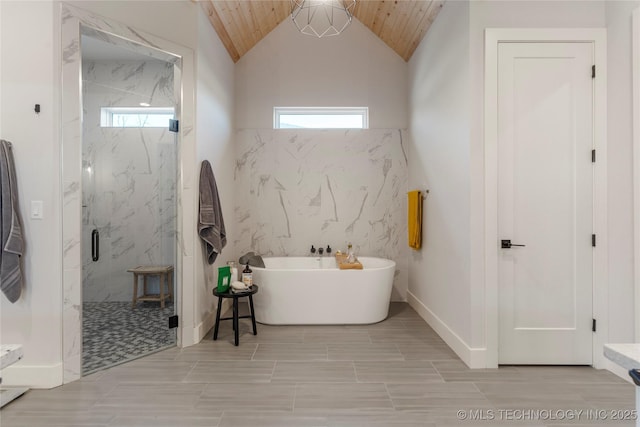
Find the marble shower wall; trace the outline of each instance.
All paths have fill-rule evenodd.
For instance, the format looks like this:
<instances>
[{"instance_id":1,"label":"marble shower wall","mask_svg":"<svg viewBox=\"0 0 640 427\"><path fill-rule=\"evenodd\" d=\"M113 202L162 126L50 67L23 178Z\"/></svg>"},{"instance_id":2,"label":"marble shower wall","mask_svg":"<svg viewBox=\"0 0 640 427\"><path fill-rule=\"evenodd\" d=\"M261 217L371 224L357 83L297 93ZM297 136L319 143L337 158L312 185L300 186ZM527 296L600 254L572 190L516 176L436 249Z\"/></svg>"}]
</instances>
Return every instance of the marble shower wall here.
<instances>
[{"instance_id":1,"label":"marble shower wall","mask_svg":"<svg viewBox=\"0 0 640 427\"><path fill-rule=\"evenodd\" d=\"M125 271L138 265L175 264L176 199L177 158L175 135L164 128L100 128L100 108L108 106L138 107L140 102L147 102L156 107L174 107L173 64L152 60L120 62L113 61L103 62L84 61L83 66L83 140L82 161L83 165L82 222L83 301L130 301L132 296L132 274ZM91 235L93 228L100 232L100 260L92 262ZM157 282L151 285L157 290Z\"/></svg>"},{"instance_id":2,"label":"marble shower wall","mask_svg":"<svg viewBox=\"0 0 640 427\"><path fill-rule=\"evenodd\" d=\"M247 130L237 131L235 180L237 188L235 214L239 234L234 237L239 255L251 250L266 256L307 256L311 245L345 250L348 242L352 242L357 253L362 256L376 256L394 260L397 264L392 300L405 300L407 288L407 218L406 197L408 176L405 132L397 129L341 130Z\"/></svg>"}]
</instances>

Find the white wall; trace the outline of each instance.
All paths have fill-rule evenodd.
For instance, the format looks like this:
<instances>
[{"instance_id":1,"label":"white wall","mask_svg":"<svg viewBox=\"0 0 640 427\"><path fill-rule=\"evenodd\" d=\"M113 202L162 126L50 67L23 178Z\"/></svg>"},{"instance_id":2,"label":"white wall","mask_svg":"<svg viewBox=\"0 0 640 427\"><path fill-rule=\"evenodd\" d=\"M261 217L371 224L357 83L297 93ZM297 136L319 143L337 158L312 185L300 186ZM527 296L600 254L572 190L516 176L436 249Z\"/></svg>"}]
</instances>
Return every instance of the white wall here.
<instances>
[{"instance_id":1,"label":"white wall","mask_svg":"<svg viewBox=\"0 0 640 427\"><path fill-rule=\"evenodd\" d=\"M608 163L608 183L609 261L609 342L634 342L634 312L633 297L634 293L633 240L633 185L632 90L632 36L631 15L633 10L640 6L640 1L606 1L606 17L608 49Z\"/></svg>"},{"instance_id":2,"label":"white wall","mask_svg":"<svg viewBox=\"0 0 640 427\"><path fill-rule=\"evenodd\" d=\"M407 128L407 66L403 59L387 46L360 22L354 19L351 25L338 37L328 37L319 39L300 33L289 19L285 19L282 23L241 58L236 65L236 117L237 129L264 129L273 127L273 106L369 106L370 128Z\"/></svg>"},{"instance_id":3,"label":"white wall","mask_svg":"<svg viewBox=\"0 0 640 427\"><path fill-rule=\"evenodd\" d=\"M0 296L0 339L2 343L22 344L25 355L22 364L31 366L28 380L48 386L56 385L62 379L61 356L61 297L62 293L61 264L61 240L59 144L59 88L57 27L54 21L56 6L53 2L1 1L0 6L1 12L0 33L0 53L2 60L0 83L2 88L0 124L0 137L13 143L26 245L24 265L26 282L22 297L13 305L4 296ZM30 200L41 200L44 204L44 220L32 220L28 217ZM24 370L17 366L10 372L2 372L3 384L11 384L13 376L21 376ZM33 110L36 103L41 104L41 114L35 114Z\"/></svg>"},{"instance_id":4,"label":"white wall","mask_svg":"<svg viewBox=\"0 0 640 427\"><path fill-rule=\"evenodd\" d=\"M235 157L233 141L234 119L234 64L208 20L206 14L200 9L197 24L198 31L197 68L198 78L196 94L196 106L197 156L198 166L204 160L209 160L216 179L227 236L227 245L217 258L213 266L209 266L202 255L201 243L198 239L196 254L196 305L194 309L200 321L196 326L201 338L213 324L216 306L216 300L211 291L217 282L217 267L225 265L228 260L237 260L238 256L235 250L236 231L234 209L235 198L234 183L234 175Z\"/></svg>"},{"instance_id":5,"label":"white wall","mask_svg":"<svg viewBox=\"0 0 640 427\"><path fill-rule=\"evenodd\" d=\"M471 341L470 303L470 217L469 196L471 179L469 166L470 148L470 108L469 95L471 83L469 57L469 2L454 1L446 3L409 62L410 147L409 166L409 188L430 189L423 206L423 248L419 251L411 251L409 259L409 300L415 299L431 317L431 324L442 334L441 328L448 329L466 343Z\"/></svg>"}]
</instances>

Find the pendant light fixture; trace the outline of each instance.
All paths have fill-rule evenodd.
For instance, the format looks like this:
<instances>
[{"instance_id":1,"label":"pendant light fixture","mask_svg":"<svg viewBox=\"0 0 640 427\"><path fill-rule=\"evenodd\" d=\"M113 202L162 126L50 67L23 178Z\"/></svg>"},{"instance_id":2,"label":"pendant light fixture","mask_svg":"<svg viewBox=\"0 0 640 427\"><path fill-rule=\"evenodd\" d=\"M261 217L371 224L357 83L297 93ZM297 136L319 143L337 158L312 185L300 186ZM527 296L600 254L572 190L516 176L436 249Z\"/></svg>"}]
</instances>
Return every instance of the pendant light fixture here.
<instances>
[{"instance_id":1,"label":"pendant light fixture","mask_svg":"<svg viewBox=\"0 0 640 427\"><path fill-rule=\"evenodd\" d=\"M340 34L351 23L356 3L356 0L291 0L291 17L293 22L301 33L321 38Z\"/></svg>"}]
</instances>

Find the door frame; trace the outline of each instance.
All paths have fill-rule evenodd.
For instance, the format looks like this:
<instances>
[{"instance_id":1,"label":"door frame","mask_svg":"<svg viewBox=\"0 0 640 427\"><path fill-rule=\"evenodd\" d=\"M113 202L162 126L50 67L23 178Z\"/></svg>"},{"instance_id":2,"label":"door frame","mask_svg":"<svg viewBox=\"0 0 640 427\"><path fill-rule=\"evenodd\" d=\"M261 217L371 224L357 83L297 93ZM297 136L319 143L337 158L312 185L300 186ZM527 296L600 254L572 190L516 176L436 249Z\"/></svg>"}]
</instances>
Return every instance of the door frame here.
<instances>
[{"instance_id":1,"label":"door frame","mask_svg":"<svg viewBox=\"0 0 640 427\"><path fill-rule=\"evenodd\" d=\"M600 368L604 367L603 345L608 342L608 278L607 193L607 111L606 88L607 74L606 51L606 28L578 28L574 29L538 28L524 29L497 28L485 30L484 136L485 190L484 200L485 230L485 323L486 367L498 368L499 350L498 239L498 109L497 105L498 75L498 47L500 43L527 42L588 42L594 44L594 62L596 66L596 77L594 81L594 145L598 158L594 166L594 199L593 220L594 232L597 236L597 245L594 249L593 278L593 315L597 322L597 330L593 336L593 367Z\"/></svg>"}]
</instances>

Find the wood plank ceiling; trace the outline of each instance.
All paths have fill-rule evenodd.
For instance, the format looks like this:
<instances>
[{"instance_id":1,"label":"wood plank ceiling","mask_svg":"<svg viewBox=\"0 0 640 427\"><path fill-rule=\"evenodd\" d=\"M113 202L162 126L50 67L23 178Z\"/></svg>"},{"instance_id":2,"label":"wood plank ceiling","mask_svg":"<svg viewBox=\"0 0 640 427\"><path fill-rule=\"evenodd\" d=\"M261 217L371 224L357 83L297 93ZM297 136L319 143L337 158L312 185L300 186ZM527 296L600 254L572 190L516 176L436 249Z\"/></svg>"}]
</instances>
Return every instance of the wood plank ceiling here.
<instances>
[{"instance_id":1,"label":"wood plank ceiling","mask_svg":"<svg viewBox=\"0 0 640 427\"><path fill-rule=\"evenodd\" d=\"M358 0L353 16L359 20L407 62L428 30L446 0ZM290 0L237 0L233 1L213 0L205 0L200 3L207 13L213 27L219 36L234 62L236 62L281 22L290 16Z\"/></svg>"}]
</instances>

